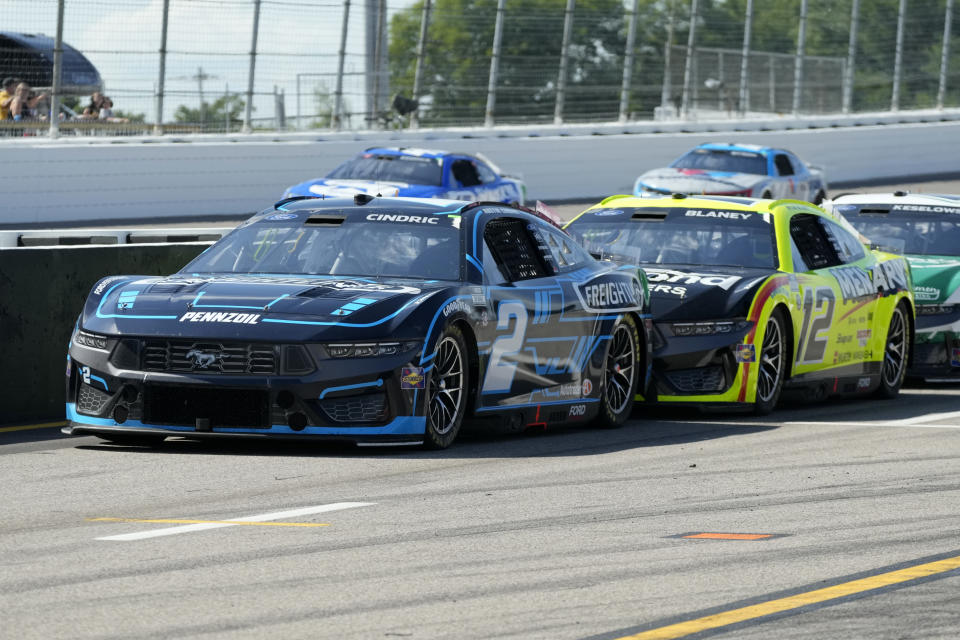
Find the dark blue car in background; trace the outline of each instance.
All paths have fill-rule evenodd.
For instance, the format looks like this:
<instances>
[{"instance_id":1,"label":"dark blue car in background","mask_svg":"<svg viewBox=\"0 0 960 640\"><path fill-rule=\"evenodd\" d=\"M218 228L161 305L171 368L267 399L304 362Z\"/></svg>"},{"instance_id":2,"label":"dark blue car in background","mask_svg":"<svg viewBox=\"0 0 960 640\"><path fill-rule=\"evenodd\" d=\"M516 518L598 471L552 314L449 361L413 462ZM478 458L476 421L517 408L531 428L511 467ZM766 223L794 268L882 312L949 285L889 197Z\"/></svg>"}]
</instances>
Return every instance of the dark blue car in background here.
<instances>
[{"instance_id":1,"label":"dark blue car in background","mask_svg":"<svg viewBox=\"0 0 960 640\"><path fill-rule=\"evenodd\" d=\"M313 179L291 186L284 192L283 197L301 196L348 197L358 193L387 197L392 196L477 201L489 201L524 205L526 188L519 178L506 175L488 159L480 154L466 154L411 148L374 147L366 150L341 165L322 178Z\"/></svg>"}]
</instances>

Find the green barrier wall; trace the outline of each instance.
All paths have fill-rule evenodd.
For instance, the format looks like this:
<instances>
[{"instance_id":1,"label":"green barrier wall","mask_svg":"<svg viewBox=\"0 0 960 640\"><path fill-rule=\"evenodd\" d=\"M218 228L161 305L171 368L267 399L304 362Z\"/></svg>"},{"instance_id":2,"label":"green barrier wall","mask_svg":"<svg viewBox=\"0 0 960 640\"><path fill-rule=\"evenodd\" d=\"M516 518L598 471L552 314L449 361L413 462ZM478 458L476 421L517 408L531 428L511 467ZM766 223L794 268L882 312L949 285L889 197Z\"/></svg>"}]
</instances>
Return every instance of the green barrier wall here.
<instances>
[{"instance_id":1,"label":"green barrier wall","mask_svg":"<svg viewBox=\"0 0 960 640\"><path fill-rule=\"evenodd\" d=\"M162 275L175 272L209 245L204 244L122 245L104 247L57 247L32 249L28 248L0 250L0 425L64 419L64 378L67 344L84 301L94 283L102 277L115 274Z\"/></svg>"}]
</instances>

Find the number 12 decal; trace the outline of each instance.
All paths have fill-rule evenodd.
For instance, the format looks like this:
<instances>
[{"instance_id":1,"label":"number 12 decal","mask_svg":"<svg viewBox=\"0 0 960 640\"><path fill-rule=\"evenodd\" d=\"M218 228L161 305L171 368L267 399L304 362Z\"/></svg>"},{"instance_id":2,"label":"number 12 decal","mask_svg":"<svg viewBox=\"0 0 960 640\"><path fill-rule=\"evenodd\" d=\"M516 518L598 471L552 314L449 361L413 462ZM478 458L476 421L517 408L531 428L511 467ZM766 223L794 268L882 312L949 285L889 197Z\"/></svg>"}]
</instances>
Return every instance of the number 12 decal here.
<instances>
[{"instance_id":1,"label":"number 12 decal","mask_svg":"<svg viewBox=\"0 0 960 640\"><path fill-rule=\"evenodd\" d=\"M836 299L835 295L832 289L828 287L819 287L814 290L806 289L804 296L804 315L797 352L797 364L804 364L819 363L823 361L828 340L826 333L831 325Z\"/></svg>"},{"instance_id":2,"label":"number 12 decal","mask_svg":"<svg viewBox=\"0 0 960 640\"><path fill-rule=\"evenodd\" d=\"M524 305L518 301L510 301L499 304L497 330L503 330L509 327L511 317L516 319L513 331L509 334L498 337L492 344L489 362L482 388L482 393L506 393L510 391L515 374L517 362L503 362L503 356L518 353L523 345L528 319L528 314Z\"/></svg>"}]
</instances>

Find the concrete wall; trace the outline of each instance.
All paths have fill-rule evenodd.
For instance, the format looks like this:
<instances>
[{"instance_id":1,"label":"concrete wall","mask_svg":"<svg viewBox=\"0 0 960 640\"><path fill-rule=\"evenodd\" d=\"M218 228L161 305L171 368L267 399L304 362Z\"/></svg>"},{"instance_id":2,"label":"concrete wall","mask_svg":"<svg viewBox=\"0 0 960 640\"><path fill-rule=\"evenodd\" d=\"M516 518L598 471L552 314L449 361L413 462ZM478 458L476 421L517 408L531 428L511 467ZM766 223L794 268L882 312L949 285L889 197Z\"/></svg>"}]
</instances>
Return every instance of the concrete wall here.
<instances>
[{"instance_id":1,"label":"concrete wall","mask_svg":"<svg viewBox=\"0 0 960 640\"><path fill-rule=\"evenodd\" d=\"M733 141L785 147L825 169L831 184L958 173L956 146L960 138L960 110L885 114L749 121L643 123L345 133L233 136L197 136L190 138L125 138L1 139L5 170L0 173L0 227L54 226L58 223L212 217L253 213L273 204L289 185L322 175L363 148L379 145L420 147L482 152L507 171L523 174L531 198L547 201L597 198L630 191L635 178L646 169L662 166L697 143L708 141Z\"/></svg>"},{"instance_id":2,"label":"concrete wall","mask_svg":"<svg viewBox=\"0 0 960 640\"><path fill-rule=\"evenodd\" d=\"M63 419L65 397L64 374L68 341L85 299L93 284L103 276L115 274L159 275L173 273L202 251L209 243L163 245L128 245L92 247L27 248L0 250L0 424Z\"/></svg>"}]
</instances>

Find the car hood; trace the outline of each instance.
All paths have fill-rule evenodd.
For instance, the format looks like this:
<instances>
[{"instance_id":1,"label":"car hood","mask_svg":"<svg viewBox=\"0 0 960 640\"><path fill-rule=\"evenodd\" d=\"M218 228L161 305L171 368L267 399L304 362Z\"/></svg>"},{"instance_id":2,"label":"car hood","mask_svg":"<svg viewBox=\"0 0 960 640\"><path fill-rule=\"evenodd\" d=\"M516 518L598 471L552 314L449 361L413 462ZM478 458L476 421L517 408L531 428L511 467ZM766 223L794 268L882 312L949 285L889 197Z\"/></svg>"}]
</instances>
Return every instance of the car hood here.
<instances>
[{"instance_id":1,"label":"car hood","mask_svg":"<svg viewBox=\"0 0 960 640\"><path fill-rule=\"evenodd\" d=\"M700 265L658 265L644 267L649 283L652 316L658 321L695 321L745 317L758 290L769 277L779 272L772 269L751 269L732 267L707 267Z\"/></svg>"},{"instance_id":2,"label":"car hood","mask_svg":"<svg viewBox=\"0 0 960 640\"><path fill-rule=\"evenodd\" d=\"M404 321L434 294L454 284L440 281L289 277L277 276L201 275L194 276L175 275L163 278L132 276L120 276L102 281L95 286L87 301L82 322L84 329L113 335L122 334L179 337L230 337L271 341L333 340L388 336L403 339L416 334L414 327L402 325Z\"/></svg>"},{"instance_id":3,"label":"car hood","mask_svg":"<svg viewBox=\"0 0 960 640\"><path fill-rule=\"evenodd\" d=\"M915 300L917 304L960 304L960 257L950 256L906 255L910 265L915 294Z\"/></svg>"},{"instance_id":4,"label":"car hood","mask_svg":"<svg viewBox=\"0 0 960 640\"><path fill-rule=\"evenodd\" d=\"M650 188L667 192L696 193L727 193L748 190L766 177L751 174L693 169L659 168L645 173L638 178L637 183Z\"/></svg>"}]
</instances>

